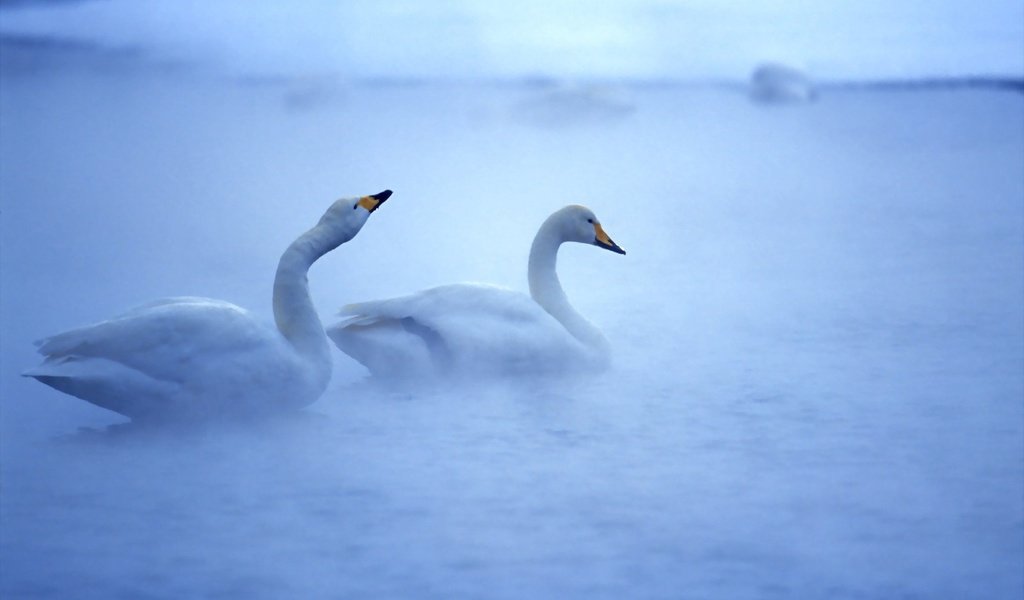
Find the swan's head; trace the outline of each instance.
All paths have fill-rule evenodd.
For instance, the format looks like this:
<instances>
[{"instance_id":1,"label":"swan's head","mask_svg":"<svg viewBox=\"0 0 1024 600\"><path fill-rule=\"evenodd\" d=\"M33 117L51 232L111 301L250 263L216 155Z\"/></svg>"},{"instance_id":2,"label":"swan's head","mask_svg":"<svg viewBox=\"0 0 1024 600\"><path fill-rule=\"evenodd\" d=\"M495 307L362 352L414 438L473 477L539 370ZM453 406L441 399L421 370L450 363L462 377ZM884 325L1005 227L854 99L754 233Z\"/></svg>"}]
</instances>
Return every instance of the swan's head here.
<instances>
[{"instance_id":1,"label":"swan's head","mask_svg":"<svg viewBox=\"0 0 1024 600\"><path fill-rule=\"evenodd\" d=\"M604 230L596 215L589 208L579 205L571 205L562 209L557 213L561 228L562 235L566 241L571 241L594 245L624 255L625 251L614 242Z\"/></svg>"},{"instance_id":2,"label":"swan's head","mask_svg":"<svg viewBox=\"0 0 1024 600\"><path fill-rule=\"evenodd\" d=\"M327 225L342 234L345 240L350 239L360 230L372 213L392 195L392 190L385 190L379 193L362 197L342 198L333 203L320 220L320 225Z\"/></svg>"}]
</instances>

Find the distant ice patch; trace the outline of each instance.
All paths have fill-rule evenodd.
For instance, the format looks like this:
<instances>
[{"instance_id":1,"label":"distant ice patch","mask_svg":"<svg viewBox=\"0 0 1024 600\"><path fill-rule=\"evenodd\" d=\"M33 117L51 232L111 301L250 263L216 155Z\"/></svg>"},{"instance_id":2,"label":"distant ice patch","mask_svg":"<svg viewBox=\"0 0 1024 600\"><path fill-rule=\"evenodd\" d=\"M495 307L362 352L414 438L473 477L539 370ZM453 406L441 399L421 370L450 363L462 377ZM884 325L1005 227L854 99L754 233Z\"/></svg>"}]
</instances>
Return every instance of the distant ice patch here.
<instances>
[{"instance_id":1,"label":"distant ice patch","mask_svg":"<svg viewBox=\"0 0 1024 600\"><path fill-rule=\"evenodd\" d=\"M805 73L796 68L778 63L764 63L757 67L751 75L749 91L752 99L758 102L770 104L809 102L815 99L817 94L813 83Z\"/></svg>"},{"instance_id":2,"label":"distant ice patch","mask_svg":"<svg viewBox=\"0 0 1024 600\"><path fill-rule=\"evenodd\" d=\"M619 120L629 116L635 111L635 106L624 89L611 84L575 83L561 83L545 82L538 85L538 89L529 97L517 104L515 111L519 118L536 126L558 128L585 125Z\"/></svg>"}]
</instances>

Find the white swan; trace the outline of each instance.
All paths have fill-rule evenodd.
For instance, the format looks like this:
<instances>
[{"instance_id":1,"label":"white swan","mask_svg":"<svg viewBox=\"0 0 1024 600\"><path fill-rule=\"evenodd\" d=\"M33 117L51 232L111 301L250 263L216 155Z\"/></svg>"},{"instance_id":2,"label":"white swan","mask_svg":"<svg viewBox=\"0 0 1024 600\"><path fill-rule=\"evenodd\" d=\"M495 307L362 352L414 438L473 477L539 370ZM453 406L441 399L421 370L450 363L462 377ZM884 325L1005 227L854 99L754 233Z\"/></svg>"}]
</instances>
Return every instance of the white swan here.
<instances>
[{"instance_id":1,"label":"white swan","mask_svg":"<svg viewBox=\"0 0 1024 600\"><path fill-rule=\"evenodd\" d=\"M534 372L560 372L581 367L604 368L609 363L610 347L602 333L569 304L556 273L557 252L562 243L570 241L591 244L622 254L626 253L608 237L594 213L585 207L572 204L557 211L544 221L533 241L528 261L530 297L514 291L489 285L467 283L441 286L398 298L352 304L342 309L341 314L349 317L330 327L327 334L341 350L356 359L378 377L441 375L495 375Z\"/></svg>"},{"instance_id":2,"label":"white swan","mask_svg":"<svg viewBox=\"0 0 1024 600\"><path fill-rule=\"evenodd\" d=\"M327 339L308 292L307 273L310 266L321 256L353 238L369 217L393 192L389 190L374 195L335 201L316 225L293 242L281 256L274 281L273 308L277 329L262 325L250 312L227 302L202 298L182 297L157 300L109 320L63 333L37 342L39 352L46 357L42 364L24 374L56 389L132 418L216 418L224 416L246 415L308 405L320 396L330 380L332 362Z\"/></svg>"}]
</instances>

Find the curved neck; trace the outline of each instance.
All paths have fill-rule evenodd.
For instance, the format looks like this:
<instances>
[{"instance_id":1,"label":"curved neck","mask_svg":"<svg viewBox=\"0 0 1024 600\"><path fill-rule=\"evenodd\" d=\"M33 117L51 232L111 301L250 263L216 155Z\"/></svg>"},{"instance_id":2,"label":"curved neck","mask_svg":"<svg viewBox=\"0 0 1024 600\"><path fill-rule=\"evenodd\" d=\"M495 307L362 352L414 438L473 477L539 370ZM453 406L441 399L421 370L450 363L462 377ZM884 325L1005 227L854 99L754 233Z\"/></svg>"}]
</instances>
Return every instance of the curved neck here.
<instances>
[{"instance_id":1,"label":"curved neck","mask_svg":"<svg viewBox=\"0 0 1024 600\"><path fill-rule=\"evenodd\" d=\"M531 297L547 312L564 326L569 333L587 347L606 355L609 350L607 340L597 328L571 306L562 288L556 272L557 255L559 247L565 240L555 213L542 224L532 243L528 262L528 278Z\"/></svg>"},{"instance_id":2,"label":"curved neck","mask_svg":"<svg viewBox=\"0 0 1024 600\"><path fill-rule=\"evenodd\" d=\"M331 360L328 342L309 293L307 277L308 269L319 258L343 242L337 235L330 235L329 228L322 223L297 238L282 254L275 277L273 292L273 311L278 330L297 352L313 362L319 368L326 366L329 377Z\"/></svg>"}]
</instances>

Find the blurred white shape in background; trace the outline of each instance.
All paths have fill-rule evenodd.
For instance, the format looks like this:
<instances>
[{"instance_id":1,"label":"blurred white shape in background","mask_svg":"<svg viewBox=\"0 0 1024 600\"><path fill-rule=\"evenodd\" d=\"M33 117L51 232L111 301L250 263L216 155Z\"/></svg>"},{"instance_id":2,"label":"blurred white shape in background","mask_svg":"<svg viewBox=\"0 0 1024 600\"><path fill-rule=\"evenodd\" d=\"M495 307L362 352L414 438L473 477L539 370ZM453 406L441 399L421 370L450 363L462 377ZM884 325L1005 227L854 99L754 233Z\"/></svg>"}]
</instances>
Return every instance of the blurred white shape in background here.
<instances>
[{"instance_id":1,"label":"blurred white shape in background","mask_svg":"<svg viewBox=\"0 0 1024 600\"><path fill-rule=\"evenodd\" d=\"M538 83L530 97L518 103L515 110L518 117L527 122L540 127L556 128L616 121L626 118L634 112L636 107L625 88L611 83L604 84L567 82Z\"/></svg>"},{"instance_id":2,"label":"blurred white shape in background","mask_svg":"<svg viewBox=\"0 0 1024 600\"><path fill-rule=\"evenodd\" d=\"M751 75L749 91L751 98L755 101L767 104L775 104L798 103L813 101L817 95L814 84L806 74L796 68L778 63L764 63L757 67Z\"/></svg>"}]
</instances>

